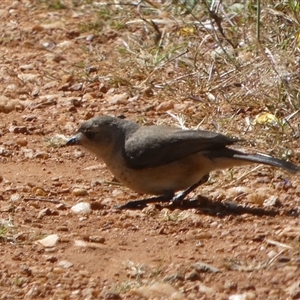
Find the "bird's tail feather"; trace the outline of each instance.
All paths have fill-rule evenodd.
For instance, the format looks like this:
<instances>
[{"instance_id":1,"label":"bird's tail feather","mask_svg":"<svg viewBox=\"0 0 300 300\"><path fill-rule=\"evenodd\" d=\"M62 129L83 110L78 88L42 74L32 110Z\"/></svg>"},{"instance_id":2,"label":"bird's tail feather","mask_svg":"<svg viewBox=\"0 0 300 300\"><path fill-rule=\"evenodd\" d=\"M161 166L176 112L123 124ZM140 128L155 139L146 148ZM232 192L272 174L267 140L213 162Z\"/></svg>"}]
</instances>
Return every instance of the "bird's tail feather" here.
<instances>
[{"instance_id":1,"label":"bird's tail feather","mask_svg":"<svg viewBox=\"0 0 300 300\"><path fill-rule=\"evenodd\" d=\"M258 154L260 153L254 154L247 154L240 152L236 151L236 152L233 156L234 159L241 159L246 161L259 163L267 165L269 165L281 168L291 173L296 173L300 171L300 167L290 162L280 159L276 158L263 154Z\"/></svg>"}]
</instances>

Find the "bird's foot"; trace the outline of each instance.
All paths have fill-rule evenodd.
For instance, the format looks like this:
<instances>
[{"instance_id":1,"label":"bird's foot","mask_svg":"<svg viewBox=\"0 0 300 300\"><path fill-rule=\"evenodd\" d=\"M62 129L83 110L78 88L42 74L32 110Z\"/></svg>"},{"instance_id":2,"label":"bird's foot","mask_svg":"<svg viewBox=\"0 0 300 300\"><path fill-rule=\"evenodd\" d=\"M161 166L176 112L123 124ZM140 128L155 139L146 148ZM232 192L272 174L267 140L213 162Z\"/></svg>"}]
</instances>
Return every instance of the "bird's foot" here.
<instances>
[{"instance_id":1,"label":"bird's foot","mask_svg":"<svg viewBox=\"0 0 300 300\"><path fill-rule=\"evenodd\" d=\"M199 186L206 182L209 178L209 174L206 174L200 181L193 185L188 188L182 192L172 198L172 204L170 205L174 206L181 205L183 200L184 200L187 195L194 190Z\"/></svg>"},{"instance_id":2,"label":"bird's foot","mask_svg":"<svg viewBox=\"0 0 300 300\"><path fill-rule=\"evenodd\" d=\"M154 197L146 199L139 200L127 202L126 204L118 206L116 206L116 208L121 210L124 209L141 209L147 206L147 204L151 203L162 202L170 201L171 200L173 195L169 195L171 196L164 196Z\"/></svg>"},{"instance_id":3,"label":"bird's foot","mask_svg":"<svg viewBox=\"0 0 300 300\"><path fill-rule=\"evenodd\" d=\"M172 198L171 201L172 206L173 204L176 205L180 205L185 198L186 197L186 193L182 192L183 193L180 193Z\"/></svg>"}]
</instances>

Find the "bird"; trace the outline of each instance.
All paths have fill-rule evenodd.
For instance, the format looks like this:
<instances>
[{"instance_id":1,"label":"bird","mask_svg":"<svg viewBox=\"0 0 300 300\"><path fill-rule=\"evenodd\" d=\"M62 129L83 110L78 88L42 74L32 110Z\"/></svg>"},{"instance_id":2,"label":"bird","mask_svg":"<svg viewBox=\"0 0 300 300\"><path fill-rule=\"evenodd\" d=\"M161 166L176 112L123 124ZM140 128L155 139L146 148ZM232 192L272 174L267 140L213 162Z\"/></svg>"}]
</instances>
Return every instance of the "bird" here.
<instances>
[{"instance_id":1,"label":"bird","mask_svg":"<svg viewBox=\"0 0 300 300\"><path fill-rule=\"evenodd\" d=\"M66 142L66 146L80 145L92 153L99 159L104 162L107 168L120 183L138 193L152 195L152 197L134 201L118 206L119 209L132 209L145 207L149 203L172 201L174 203L181 203L189 193L208 180L210 172L216 170L251 164L263 164L281 168L291 173L296 173L300 171L300 167L290 162L260 153L249 154L229 147L240 141L236 138L232 138L216 132L201 130L185 130L170 126L156 125L144 126L130 120L106 115L100 115L85 121L74 135Z\"/></svg>"}]
</instances>

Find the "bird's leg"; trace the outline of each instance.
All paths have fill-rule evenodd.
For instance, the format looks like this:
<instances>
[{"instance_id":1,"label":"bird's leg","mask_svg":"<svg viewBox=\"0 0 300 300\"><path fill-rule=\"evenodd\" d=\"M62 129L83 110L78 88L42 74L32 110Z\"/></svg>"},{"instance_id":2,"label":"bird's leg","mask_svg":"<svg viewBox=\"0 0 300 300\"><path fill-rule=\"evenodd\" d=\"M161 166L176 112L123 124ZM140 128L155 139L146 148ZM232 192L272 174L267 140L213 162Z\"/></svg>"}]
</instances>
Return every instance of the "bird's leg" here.
<instances>
[{"instance_id":1,"label":"bird's leg","mask_svg":"<svg viewBox=\"0 0 300 300\"><path fill-rule=\"evenodd\" d=\"M161 196L144 199L141 200L131 201L123 205L118 206L115 208L122 209L138 209L143 208L149 203L164 202L172 200L172 199L174 196L175 195L171 193L169 194L163 195Z\"/></svg>"},{"instance_id":2,"label":"bird's leg","mask_svg":"<svg viewBox=\"0 0 300 300\"><path fill-rule=\"evenodd\" d=\"M199 181L195 184L191 186L179 194L173 197L172 199L172 203L176 204L180 204L188 194L198 187L206 182L209 178L209 174L206 174L206 175L202 177L200 181Z\"/></svg>"},{"instance_id":3,"label":"bird's leg","mask_svg":"<svg viewBox=\"0 0 300 300\"><path fill-rule=\"evenodd\" d=\"M192 191L207 181L209 177L209 174L207 174L199 181L185 190L181 193L176 196L175 197L173 193L166 194L161 196L144 199L135 201L131 201L123 205L118 206L115 208L122 209L137 209L144 208L148 203L165 202L172 200L172 202L176 204L180 204L183 199Z\"/></svg>"}]
</instances>

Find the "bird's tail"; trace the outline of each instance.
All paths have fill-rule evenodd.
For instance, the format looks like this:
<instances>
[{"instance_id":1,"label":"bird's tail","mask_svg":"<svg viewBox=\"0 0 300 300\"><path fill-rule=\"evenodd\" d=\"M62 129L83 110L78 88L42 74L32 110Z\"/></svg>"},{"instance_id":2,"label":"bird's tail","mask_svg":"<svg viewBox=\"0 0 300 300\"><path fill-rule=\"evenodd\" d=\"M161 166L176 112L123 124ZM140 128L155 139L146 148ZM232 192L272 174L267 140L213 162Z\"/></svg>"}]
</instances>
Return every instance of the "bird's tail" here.
<instances>
[{"instance_id":1,"label":"bird's tail","mask_svg":"<svg viewBox=\"0 0 300 300\"><path fill-rule=\"evenodd\" d=\"M265 165L269 165L281 168L291 173L296 173L300 171L300 167L290 162L280 159L276 158L263 154L258 154L260 153L254 154L247 154L237 151L236 152L232 157L232 158L240 160L243 160L251 162L265 164Z\"/></svg>"},{"instance_id":2,"label":"bird's tail","mask_svg":"<svg viewBox=\"0 0 300 300\"><path fill-rule=\"evenodd\" d=\"M248 154L234 149L226 148L220 149L207 151L204 155L212 160L215 164L215 169L224 169L229 168L235 166L240 166L249 164L254 163L269 165L281 168L291 173L296 173L300 171L300 167L290 162L280 159L272 157L268 155L256 153L257 154Z\"/></svg>"}]
</instances>

